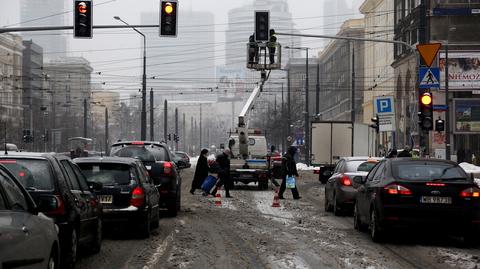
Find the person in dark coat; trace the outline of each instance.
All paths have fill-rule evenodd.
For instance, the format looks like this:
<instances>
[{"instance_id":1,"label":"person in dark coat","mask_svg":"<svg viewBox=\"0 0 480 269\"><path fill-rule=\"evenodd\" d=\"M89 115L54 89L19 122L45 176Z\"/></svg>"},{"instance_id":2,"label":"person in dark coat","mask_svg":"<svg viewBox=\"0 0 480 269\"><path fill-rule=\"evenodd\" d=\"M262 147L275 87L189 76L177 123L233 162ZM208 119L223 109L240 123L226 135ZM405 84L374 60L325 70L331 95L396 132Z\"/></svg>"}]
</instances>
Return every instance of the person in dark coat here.
<instances>
[{"instance_id":1,"label":"person in dark coat","mask_svg":"<svg viewBox=\"0 0 480 269\"><path fill-rule=\"evenodd\" d=\"M390 150L386 157L387 158L396 158L398 153L397 154L397 150L394 148Z\"/></svg>"},{"instance_id":2,"label":"person in dark coat","mask_svg":"<svg viewBox=\"0 0 480 269\"><path fill-rule=\"evenodd\" d=\"M213 196L215 196L217 191L219 187L224 186L227 198L231 198L230 191L231 182L230 179L230 157L231 153L230 149L227 148L220 154L216 157L216 161L218 170L218 174L219 182L212 193Z\"/></svg>"},{"instance_id":3,"label":"person in dark coat","mask_svg":"<svg viewBox=\"0 0 480 269\"><path fill-rule=\"evenodd\" d=\"M287 151L287 153L283 156L282 161L282 174L283 176L282 181L279 192L279 199L284 199L283 194L285 192L286 188L286 180L287 176L295 176L297 180L299 175L296 168L296 163L294 159L294 157L297 152L297 148L293 146L290 146ZM296 187L291 189L292 193L294 199L298 199L302 198L299 195L297 187L295 186Z\"/></svg>"},{"instance_id":4,"label":"person in dark coat","mask_svg":"<svg viewBox=\"0 0 480 269\"><path fill-rule=\"evenodd\" d=\"M202 149L199 157L197 163L194 175L190 192L193 195L196 189L200 189L203 182L208 175L209 169L208 161L207 159L208 149Z\"/></svg>"}]
</instances>

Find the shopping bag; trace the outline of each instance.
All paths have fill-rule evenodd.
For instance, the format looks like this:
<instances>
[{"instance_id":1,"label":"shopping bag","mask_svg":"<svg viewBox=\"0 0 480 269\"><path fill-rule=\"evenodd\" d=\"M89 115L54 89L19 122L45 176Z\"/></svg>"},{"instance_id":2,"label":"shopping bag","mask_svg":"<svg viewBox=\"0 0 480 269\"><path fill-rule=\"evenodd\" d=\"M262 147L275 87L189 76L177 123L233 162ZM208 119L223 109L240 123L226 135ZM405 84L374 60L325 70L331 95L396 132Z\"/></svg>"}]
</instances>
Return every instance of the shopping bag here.
<instances>
[{"instance_id":1,"label":"shopping bag","mask_svg":"<svg viewBox=\"0 0 480 269\"><path fill-rule=\"evenodd\" d=\"M286 188L292 189L296 187L296 181L294 176L287 176L286 179Z\"/></svg>"}]
</instances>

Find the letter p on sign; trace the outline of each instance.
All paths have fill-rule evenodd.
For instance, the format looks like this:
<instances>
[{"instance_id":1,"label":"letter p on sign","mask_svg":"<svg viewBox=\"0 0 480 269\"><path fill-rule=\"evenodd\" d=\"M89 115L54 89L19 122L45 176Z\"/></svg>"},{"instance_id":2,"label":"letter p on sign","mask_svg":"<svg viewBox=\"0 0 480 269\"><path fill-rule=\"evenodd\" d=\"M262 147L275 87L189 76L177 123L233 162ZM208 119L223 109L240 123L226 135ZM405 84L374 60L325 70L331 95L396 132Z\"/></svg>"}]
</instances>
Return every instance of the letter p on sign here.
<instances>
[{"instance_id":1,"label":"letter p on sign","mask_svg":"<svg viewBox=\"0 0 480 269\"><path fill-rule=\"evenodd\" d=\"M392 103L390 98L386 98L384 99L377 99L377 113L391 113L392 111Z\"/></svg>"}]
</instances>

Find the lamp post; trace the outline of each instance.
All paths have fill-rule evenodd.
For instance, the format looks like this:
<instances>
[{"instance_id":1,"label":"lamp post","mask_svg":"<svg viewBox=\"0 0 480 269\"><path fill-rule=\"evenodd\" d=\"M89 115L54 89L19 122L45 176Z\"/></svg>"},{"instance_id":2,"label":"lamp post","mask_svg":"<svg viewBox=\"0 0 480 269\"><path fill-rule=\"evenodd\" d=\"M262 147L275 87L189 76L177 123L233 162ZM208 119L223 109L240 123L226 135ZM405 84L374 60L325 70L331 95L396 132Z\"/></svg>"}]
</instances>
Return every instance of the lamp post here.
<instances>
[{"instance_id":1,"label":"lamp post","mask_svg":"<svg viewBox=\"0 0 480 269\"><path fill-rule=\"evenodd\" d=\"M141 121L141 140L146 140L146 36L141 32L134 27L129 25L128 23L123 20L118 16L114 16L114 19L118 20L130 27L135 31L140 34L143 38L143 67L142 88L142 102Z\"/></svg>"},{"instance_id":2,"label":"lamp post","mask_svg":"<svg viewBox=\"0 0 480 269\"><path fill-rule=\"evenodd\" d=\"M291 47L287 46L285 47L286 49L305 50L306 52L306 70L305 91L305 102L304 123L305 135L304 139L305 153L305 164L310 165L310 148L309 121L309 48L307 47Z\"/></svg>"}]
</instances>

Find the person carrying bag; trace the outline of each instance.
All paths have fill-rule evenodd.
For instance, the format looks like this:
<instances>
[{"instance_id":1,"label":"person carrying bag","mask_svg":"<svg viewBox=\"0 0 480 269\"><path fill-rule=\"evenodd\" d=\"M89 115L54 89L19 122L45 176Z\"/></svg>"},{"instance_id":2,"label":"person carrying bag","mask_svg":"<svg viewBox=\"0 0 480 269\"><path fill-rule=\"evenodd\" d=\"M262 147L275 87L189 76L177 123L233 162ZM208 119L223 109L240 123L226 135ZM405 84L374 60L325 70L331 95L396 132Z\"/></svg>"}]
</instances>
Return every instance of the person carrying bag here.
<instances>
[{"instance_id":1,"label":"person carrying bag","mask_svg":"<svg viewBox=\"0 0 480 269\"><path fill-rule=\"evenodd\" d=\"M297 148L291 145L282 159L282 173L283 177L279 192L279 199L284 199L283 194L285 192L286 188L290 188L294 199L300 199L300 198L296 184L296 176L298 179L298 173L296 167L296 163L294 157L297 151Z\"/></svg>"}]
</instances>

